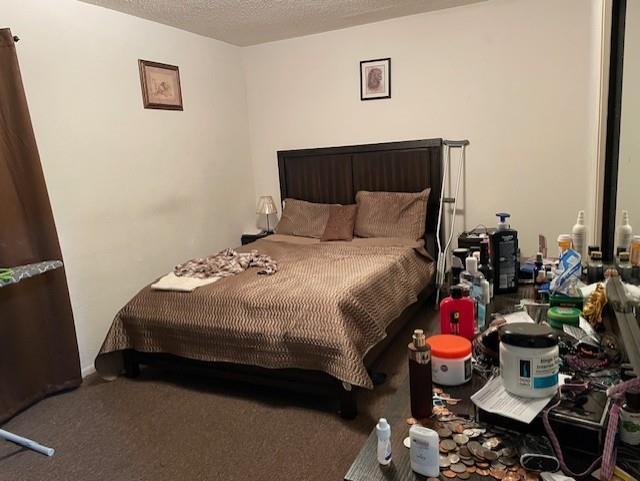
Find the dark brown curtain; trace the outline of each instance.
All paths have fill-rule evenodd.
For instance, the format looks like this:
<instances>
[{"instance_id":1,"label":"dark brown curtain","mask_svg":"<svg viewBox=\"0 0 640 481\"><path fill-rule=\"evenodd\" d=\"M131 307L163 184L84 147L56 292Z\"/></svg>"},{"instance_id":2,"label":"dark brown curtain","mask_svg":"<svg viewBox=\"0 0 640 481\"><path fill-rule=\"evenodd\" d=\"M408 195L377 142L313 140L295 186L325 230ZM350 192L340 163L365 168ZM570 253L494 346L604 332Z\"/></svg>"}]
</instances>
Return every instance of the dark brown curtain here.
<instances>
[{"instance_id":1,"label":"dark brown curtain","mask_svg":"<svg viewBox=\"0 0 640 481\"><path fill-rule=\"evenodd\" d=\"M81 381L77 342L65 274L62 268L11 286L0 288L0 423L49 394L79 385ZM54 259L62 259L60 248L24 91L13 38L9 29L0 29L0 267L8 267Z\"/></svg>"}]
</instances>

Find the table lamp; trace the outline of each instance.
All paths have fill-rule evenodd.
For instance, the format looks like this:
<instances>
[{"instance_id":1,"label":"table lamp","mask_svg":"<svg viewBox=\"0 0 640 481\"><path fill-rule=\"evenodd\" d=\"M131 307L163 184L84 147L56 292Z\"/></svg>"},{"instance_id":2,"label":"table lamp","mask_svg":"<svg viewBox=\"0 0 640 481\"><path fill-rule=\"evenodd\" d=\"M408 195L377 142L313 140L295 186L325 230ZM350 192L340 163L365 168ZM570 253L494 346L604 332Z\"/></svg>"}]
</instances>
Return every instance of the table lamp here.
<instances>
[{"instance_id":1,"label":"table lamp","mask_svg":"<svg viewBox=\"0 0 640 481\"><path fill-rule=\"evenodd\" d=\"M260 215L266 215L267 225L267 232L272 232L269 223L269 215L273 214L277 214L277 208L274 199L270 196L261 196L258 201L256 213Z\"/></svg>"}]
</instances>

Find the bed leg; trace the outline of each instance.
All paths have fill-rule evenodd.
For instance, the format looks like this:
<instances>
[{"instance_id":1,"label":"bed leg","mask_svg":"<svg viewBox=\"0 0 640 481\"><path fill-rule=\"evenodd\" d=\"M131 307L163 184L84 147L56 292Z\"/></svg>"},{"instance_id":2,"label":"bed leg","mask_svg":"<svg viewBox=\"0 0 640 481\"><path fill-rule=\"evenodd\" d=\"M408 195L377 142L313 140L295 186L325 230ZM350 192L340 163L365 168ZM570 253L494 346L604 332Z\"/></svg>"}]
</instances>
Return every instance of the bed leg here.
<instances>
[{"instance_id":1,"label":"bed leg","mask_svg":"<svg viewBox=\"0 0 640 481\"><path fill-rule=\"evenodd\" d=\"M355 419L357 415L357 405L355 389L351 385L346 383L342 383L342 385L339 389L340 393L340 416L344 419Z\"/></svg>"},{"instance_id":2,"label":"bed leg","mask_svg":"<svg viewBox=\"0 0 640 481\"><path fill-rule=\"evenodd\" d=\"M135 352L131 350L125 350L123 354L124 356L124 362L125 376L128 378L134 378L138 377L140 373L140 369L139 364L135 356Z\"/></svg>"}]
</instances>

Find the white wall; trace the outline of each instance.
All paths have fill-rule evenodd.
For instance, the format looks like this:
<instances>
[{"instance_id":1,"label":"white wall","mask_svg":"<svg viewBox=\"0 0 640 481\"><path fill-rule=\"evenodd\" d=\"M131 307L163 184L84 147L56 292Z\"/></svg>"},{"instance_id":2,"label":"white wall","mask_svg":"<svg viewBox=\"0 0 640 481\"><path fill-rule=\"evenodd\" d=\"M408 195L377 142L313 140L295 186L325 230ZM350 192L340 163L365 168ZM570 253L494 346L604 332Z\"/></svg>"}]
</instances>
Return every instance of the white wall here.
<instances>
[{"instance_id":1,"label":"white wall","mask_svg":"<svg viewBox=\"0 0 640 481\"><path fill-rule=\"evenodd\" d=\"M621 211L628 209L631 223L636 234L640 233L640 191L638 187L640 180L640 20L640 1L629 1L627 5L624 54L622 107L619 155L619 166L617 208L618 212L616 226L622 222Z\"/></svg>"},{"instance_id":2,"label":"white wall","mask_svg":"<svg viewBox=\"0 0 640 481\"><path fill-rule=\"evenodd\" d=\"M0 22L22 38L16 47L66 266L84 373L90 368L115 313L145 284L169 270L180 261L238 243L243 227L254 220L255 194L249 159L247 111L241 58L237 47L102 8L70 0L2 0ZM180 66L184 112L143 110L137 62L138 57Z\"/></svg>"},{"instance_id":3,"label":"white wall","mask_svg":"<svg viewBox=\"0 0 640 481\"><path fill-rule=\"evenodd\" d=\"M247 86L252 157L257 194L279 194L275 150L437 137L470 139L467 176L467 226L494 225L494 212L506 210L512 214L512 225L519 230L524 255L536 252L538 232L544 233L552 246L559 233L570 232L579 209L586 209L588 218L593 216L597 146L598 99L600 84L601 0L492 0L483 3L396 19L368 25L245 48L243 52ZM383 57L392 57L392 99L361 102L359 98L359 60Z\"/></svg>"}]
</instances>

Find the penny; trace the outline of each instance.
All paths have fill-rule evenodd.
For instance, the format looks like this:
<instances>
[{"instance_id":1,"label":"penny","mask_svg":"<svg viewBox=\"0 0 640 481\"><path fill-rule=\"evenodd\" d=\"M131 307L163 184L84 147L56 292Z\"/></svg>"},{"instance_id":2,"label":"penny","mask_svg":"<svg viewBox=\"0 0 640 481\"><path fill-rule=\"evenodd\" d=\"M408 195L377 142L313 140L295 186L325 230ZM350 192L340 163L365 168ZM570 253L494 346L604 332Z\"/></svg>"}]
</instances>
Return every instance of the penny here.
<instances>
[{"instance_id":1,"label":"penny","mask_svg":"<svg viewBox=\"0 0 640 481\"><path fill-rule=\"evenodd\" d=\"M491 464L491 468L499 470L506 470L506 466L500 462L498 461L493 461Z\"/></svg>"},{"instance_id":2,"label":"penny","mask_svg":"<svg viewBox=\"0 0 640 481\"><path fill-rule=\"evenodd\" d=\"M489 463L483 462L479 462L475 464L480 468L487 469L489 468Z\"/></svg>"},{"instance_id":3,"label":"penny","mask_svg":"<svg viewBox=\"0 0 640 481\"><path fill-rule=\"evenodd\" d=\"M467 458L471 458L471 454L467 446L462 446L459 451L458 453L459 455L462 459Z\"/></svg>"},{"instance_id":4,"label":"penny","mask_svg":"<svg viewBox=\"0 0 640 481\"><path fill-rule=\"evenodd\" d=\"M465 430L462 424L457 424L454 429L456 433L460 434L464 433L464 429Z\"/></svg>"},{"instance_id":5,"label":"penny","mask_svg":"<svg viewBox=\"0 0 640 481\"><path fill-rule=\"evenodd\" d=\"M457 477L463 480L468 480L471 476L471 474L465 471L466 472L457 473Z\"/></svg>"},{"instance_id":6,"label":"penny","mask_svg":"<svg viewBox=\"0 0 640 481\"><path fill-rule=\"evenodd\" d=\"M439 460L439 466L442 468L446 468L450 466L452 464L448 456L444 455L440 455Z\"/></svg>"},{"instance_id":7,"label":"penny","mask_svg":"<svg viewBox=\"0 0 640 481\"><path fill-rule=\"evenodd\" d=\"M461 473L466 471L466 467L465 465L460 463L456 463L456 464L451 465L450 469L456 473Z\"/></svg>"},{"instance_id":8,"label":"penny","mask_svg":"<svg viewBox=\"0 0 640 481\"><path fill-rule=\"evenodd\" d=\"M477 468L474 466L467 466L466 471L469 473L475 473Z\"/></svg>"},{"instance_id":9,"label":"penny","mask_svg":"<svg viewBox=\"0 0 640 481\"><path fill-rule=\"evenodd\" d=\"M451 464L455 464L460 462L460 457L456 454L450 454L448 457Z\"/></svg>"},{"instance_id":10,"label":"penny","mask_svg":"<svg viewBox=\"0 0 640 481\"><path fill-rule=\"evenodd\" d=\"M524 468L520 467L519 467L517 471L518 475L522 478L524 478L525 477L527 472Z\"/></svg>"},{"instance_id":11,"label":"penny","mask_svg":"<svg viewBox=\"0 0 640 481\"><path fill-rule=\"evenodd\" d=\"M468 443L469 442L469 438L466 435L462 434L457 434L453 435L453 440L459 445L464 445Z\"/></svg>"},{"instance_id":12,"label":"penny","mask_svg":"<svg viewBox=\"0 0 640 481\"><path fill-rule=\"evenodd\" d=\"M410 448L410 438L408 435L403 441L403 445L407 448Z\"/></svg>"},{"instance_id":13,"label":"penny","mask_svg":"<svg viewBox=\"0 0 640 481\"><path fill-rule=\"evenodd\" d=\"M444 440L440 442L440 447L441 447L448 451L454 451L456 448L456 444L453 440L449 439Z\"/></svg>"},{"instance_id":14,"label":"penny","mask_svg":"<svg viewBox=\"0 0 640 481\"><path fill-rule=\"evenodd\" d=\"M414 425L418 423L417 419L412 417L410 417L406 419L406 423L409 425Z\"/></svg>"},{"instance_id":15,"label":"penny","mask_svg":"<svg viewBox=\"0 0 640 481\"><path fill-rule=\"evenodd\" d=\"M461 462L467 466L475 466L475 462L473 459L469 458L461 458Z\"/></svg>"},{"instance_id":16,"label":"penny","mask_svg":"<svg viewBox=\"0 0 640 481\"><path fill-rule=\"evenodd\" d=\"M499 469L491 469L490 472L491 476L495 478L496 479L501 480L507 476L507 472L505 470Z\"/></svg>"},{"instance_id":17,"label":"penny","mask_svg":"<svg viewBox=\"0 0 640 481\"><path fill-rule=\"evenodd\" d=\"M478 468L476 471L477 474L481 476L487 476L489 475L489 471L488 469L484 469Z\"/></svg>"},{"instance_id":18,"label":"penny","mask_svg":"<svg viewBox=\"0 0 640 481\"><path fill-rule=\"evenodd\" d=\"M450 470L446 470L442 472L443 475L448 478L454 478L456 477L456 473Z\"/></svg>"},{"instance_id":19,"label":"penny","mask_svg":"<svg viewBox=\"0 0 640 481\"><path fill-rule=\"evenodd\" d=\"M431 478L427 478L427 481L440 481L439 478L429 477Z\"/></svg>"},{"instance_id":20,"label":"penny","mask_svg":"<svg viewBox=\"0 0 640 481\"><path fill-rule=\"evenodd\" d=\"M483 453L484 458L490 461L494 461L498 459L498 455L494 451L488 450L484 450Z\"/></svg>"},{"instance_id":21,"label":"penny","mask_svg":"<svg viewBox=\"0 0 640 481\"><path fill-rule=\"evenodd\" d=\"M442 439L444 438L448 438L452 436L452 431L447 428L443 428L438 430L437 431L438 436Z\"/></svg>"},{"instance_id":22,"label":"penny","mask_svg":"<svg viewBox=\"0 0 640 481\"><path fill-rule=\"evenodd\" d=\"M516 473L508 473L503 479L503 481L519 481L520 478L519 477Z\"/></svg>"},{"instance_id":23,"label":"penny","mask_svg":"<svg viewBox=\"0 0 640 481\"><path fill-rule=\"evenodd\" d=\"M525 475L525 481L537 481L539 480L539 476L538 473L531 471L527 471Z\"/></svg>"}]
</instances>

